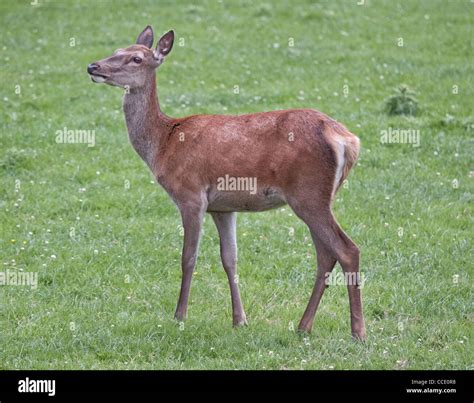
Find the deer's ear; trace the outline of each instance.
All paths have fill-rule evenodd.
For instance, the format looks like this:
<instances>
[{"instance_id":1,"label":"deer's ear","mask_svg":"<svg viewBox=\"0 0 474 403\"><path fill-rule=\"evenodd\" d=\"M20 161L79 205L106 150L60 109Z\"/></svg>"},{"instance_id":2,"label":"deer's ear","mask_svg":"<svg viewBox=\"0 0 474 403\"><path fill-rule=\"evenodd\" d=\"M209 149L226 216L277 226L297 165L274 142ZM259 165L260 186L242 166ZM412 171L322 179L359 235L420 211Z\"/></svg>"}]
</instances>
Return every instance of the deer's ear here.
<instances>
[{"instance_id":1,"label":"deer's ear","mask_svg":"<svg viewBox=\"0 0 474 403\"><path fill-rule=\"evenodd\" d=\"M152 48L153 44L153 41L154 37L152 28L149 25L141 32L136 41L136 44L147 46L148 48Z\"/></svg>"},{"instance_id":2,"label":"deer's ear","mask_svg":"<svg viewBox=\"0 0 474 403\"><path fill-rule=\"evenodd\" d=\"M171 50L173 46L174 38L174 31L170 30L160 38L157 44L156 49L154 53L155 58L159 63L160 64L163 62L164 58Z\"/></svg>"}]
</instances>

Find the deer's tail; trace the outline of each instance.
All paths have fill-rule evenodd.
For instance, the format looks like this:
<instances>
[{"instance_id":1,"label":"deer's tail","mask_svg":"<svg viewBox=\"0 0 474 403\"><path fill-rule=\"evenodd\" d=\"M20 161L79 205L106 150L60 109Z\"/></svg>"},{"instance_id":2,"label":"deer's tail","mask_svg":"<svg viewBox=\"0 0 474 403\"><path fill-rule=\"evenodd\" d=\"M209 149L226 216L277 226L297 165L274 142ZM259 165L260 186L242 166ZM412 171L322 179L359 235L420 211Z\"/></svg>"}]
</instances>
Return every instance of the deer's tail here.
<instances>
[{"instance_id":1,"label":"deer's tail","mask_svg":"<svg viewBox=\"0 0 474 403\"><path fill-rule=\"evenodd\" d=\"M358 159L360 147L360 142L359 138L351 133L347 132L342 136L338 136L336 142L337 167L334 190L335 194L348 176L351 169Z\"/></svg>"}]
</instances>

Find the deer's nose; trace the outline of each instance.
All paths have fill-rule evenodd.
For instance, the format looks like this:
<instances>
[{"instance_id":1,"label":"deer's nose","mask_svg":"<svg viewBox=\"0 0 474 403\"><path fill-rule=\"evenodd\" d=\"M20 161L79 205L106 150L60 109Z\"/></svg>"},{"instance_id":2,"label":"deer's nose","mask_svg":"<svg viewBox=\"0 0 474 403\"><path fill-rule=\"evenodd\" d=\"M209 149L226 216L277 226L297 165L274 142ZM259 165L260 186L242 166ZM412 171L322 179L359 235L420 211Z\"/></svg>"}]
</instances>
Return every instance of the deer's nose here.
<instances>
[{"instance_id":1,"label":"deer's nose","mask_svg":"<svg viewBox=\"0 0 474 403\"><path fill-rule=\"evenodd\" d=\"M96 70L100 68L100 66L98 64L94 63L90 64L89 64L87 68L87 71L90 75L91 74Z\"/></svg>"}]
</instances>

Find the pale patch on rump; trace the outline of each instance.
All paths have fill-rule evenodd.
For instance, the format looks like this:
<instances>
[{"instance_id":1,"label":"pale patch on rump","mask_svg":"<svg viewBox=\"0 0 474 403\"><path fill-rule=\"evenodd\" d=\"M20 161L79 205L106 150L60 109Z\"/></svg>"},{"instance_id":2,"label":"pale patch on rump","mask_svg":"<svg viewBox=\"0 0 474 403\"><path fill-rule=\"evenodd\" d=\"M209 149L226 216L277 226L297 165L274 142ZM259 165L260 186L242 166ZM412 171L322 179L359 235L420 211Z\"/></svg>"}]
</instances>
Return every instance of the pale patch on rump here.
<instances>
[{"instance_id":1,"label":"pale patch on rump","mask_svg":"<svg viewBox=\"0 0 474 403\"><path fill-rule=\"evenodd\" d=\"M337 191L347 177L350 170L357 160L358 158L360 146L360 141L358 137L351 133L343 126L339 126L337 131L333 130L329 131L326 135L326 137L333 150L336 161L336 169L334 173L334 182L332 195L334 196Z\"/></svg>"},{"instance_id":2,"label":"pale patch on rump","mask_svg":"<svg viewBox=\"0 0 474 403\"><path fill-rule=\"evenodd\" d=\"M344 158L345 150L345 143L344 139L339 136L335 138L335 152L337 163L335 178L333 189L333 193L335 193L340 184L341 179L343 174L343 170L345 165L345 156Z\"/></svg>"}]
</instances>

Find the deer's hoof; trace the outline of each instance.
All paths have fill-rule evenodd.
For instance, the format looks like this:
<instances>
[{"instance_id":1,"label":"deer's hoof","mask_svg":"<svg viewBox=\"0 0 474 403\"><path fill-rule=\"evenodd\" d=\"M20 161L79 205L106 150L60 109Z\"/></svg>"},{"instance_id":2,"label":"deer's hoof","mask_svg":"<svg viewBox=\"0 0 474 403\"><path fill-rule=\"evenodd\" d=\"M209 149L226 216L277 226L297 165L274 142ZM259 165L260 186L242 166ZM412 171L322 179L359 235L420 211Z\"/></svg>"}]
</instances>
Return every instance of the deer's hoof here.
<instances>
[{"instance_id":1,"label":"deer's hoof","mask_svg":"<svg viewBox=\"0 0 474 403\"><path fill-rule=\"evenodd\" d=\"M312 328L312 322L305 323L305 322L301 321L298 326L297 333L303 335L307 336L307 335L311 334Z\"/></svg>"},{"instance_id":2,"label":"deer's hoof","mask_svg":"<svg viewBox=\"0 0 474 403\"><path fill-rule=\"evenodd\" d=\"M242 318L235 318L233 321L233 327L235 328L239 327L248 326L248 323L246 318L244 317Z\"/></svg>"},{"instance_id":3,"label":"deer's hoof","mask_svg":"<svg viewBox=\"0 0 474 403\"><path fill-rule=\"evenodd\" d=\"M179 322L183 322L186 319L187 315L185 314L180 313L175 313L174 318L174 319Z\"/></svg>"},{"instance_id":4,"label":"deer's hoof","mask_svg":"<svg viewBox=\"0 0 474 403\"><path fill-rule=\"evenodd\" d=\"M365 342L366 340L366 335L365 330L362 331L352 332L352 339L355 341L361 342Z\"/></svg>"},{"instance_id":5,"label":"deer's hoof","mask_svg":"<svg viewBox=\"0 0 474 403\"><path fill-rule=\"evenodd\" d=\"M298 327L297 331L295 332L300 336L305 337L310 335L312 330L313 329L309 328Z\"/></svg>"}]
</instances>

